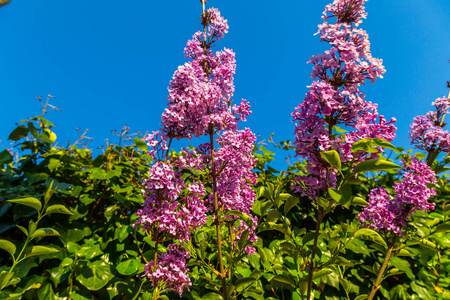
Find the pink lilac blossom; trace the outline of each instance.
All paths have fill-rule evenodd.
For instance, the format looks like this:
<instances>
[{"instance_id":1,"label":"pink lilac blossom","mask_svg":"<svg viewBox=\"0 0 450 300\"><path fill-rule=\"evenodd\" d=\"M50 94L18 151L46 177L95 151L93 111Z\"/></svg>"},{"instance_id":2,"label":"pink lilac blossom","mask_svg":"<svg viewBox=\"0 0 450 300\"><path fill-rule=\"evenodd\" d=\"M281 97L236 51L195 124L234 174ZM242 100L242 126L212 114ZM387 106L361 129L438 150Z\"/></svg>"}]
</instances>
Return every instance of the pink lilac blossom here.
<instances>
[{"instance_id":1,"label":"pink lilac blossom","mask_svg":"<svg viewBox=\"0 0 450 300\"><path fill-rule=\"evenodd\" d=\"M186 196L181 197L180 195L185 185L180 172L175 171L169 162L158 162L150 168L148 180L147 178L144 183L144 196L145 200L142 208L135 214L139 217L134 225L136 227L140 225L143 230L154 228L161 233L167 234L181 241L189 241L193 231L206 223L207 219L205 214L207 210L202 200L205 195L205 189L202 184L194 182L188 186L188 192Z\"/></svg>"},{"instance_id":2,"label":"pink lilac blossom","mask_svg":"<svg viewBox=\"0 0 450 300\"><path fill-rule=\"evenodd\" d=\"M394 125L395 119L388 121L382 116L378 114L376 105L366 101L365 96L359 89L359 85L364 85L366 80L373 82L385 73L382 60L372 57L367 33L363 30L356 28L366 16L363 5L366 0L337 0L326 6L323 19L324 23L318 26L322 41L328 42L332 47L323 53L312 57L309 62L314 65L311 76L314 80L310 86L303 103L299 104L292 115L295 123L295 137L296 155L308 160L307 169L309 174L305 176L300 176L294 179L293 190L313 200L321 193L325 193L327 187L333 187L336 181L335 172L329 173L329 182L326 188L327 163L320 157L320 152L331 150L339 151L343 162L354 160L350 146L357 140L364 138L382 138L392 142L396 129ZM332 128L336 125L342 125L347 129L355 129L342 137L336 137ZM367 154L362 153L355 159L360 160L368 159ZM336 24L330 24L326 21L332 17L336 18Z\"/></svg>"},{"instance_id":3,"label":"pink lilac blossom","mask_svg":"<svg viewBox=\"0 0 450 300\"><path fill-rule=\"evenodd\" d=\"M256 165L256 160L253 156L253 147L257 137L247 128L240 131L227 130L222 133L217 139L217 143L220 147L216 153L216 168L218 176L217 185L217 190L219 201L219 206L223 207L225 211L230 210L237 210L246 214L250 215L256 196L251 186L256 184L257 175L253 171ZM252 229L248 227L245 222L241 221L239 226L234 229L238 240L244 230L249 230L249 240L253 242L257 242L257 237L255 233L257 218L253 216L253 224ZM255 253L254 247L246 247L247 254ZM213 195L210 195L210 202L213 203Z\"/></svg>"},{"instance_id":4,"label":"pink lilac blossom","mask_svg":"<svg viewBox=\"0 0 450 300\"><path fill-rule=\"evenodd\" d=\"M415 117L413 122L410 127L410 137L411 143L414 147L427 152L434 152L432 151L450 153L450 132L442 128L445 126L443 119L448 112L449 114L450 103L449 99L445 97L441 97L431 104L435 106L436 110L428 112L425 116L419 116Z\"/></svg>"},{"instance_id":5,"label":"pink lilac blossom","mask_svg":"<svg viewBox=\"0 0 450 300\"><path fill-rule=\"evenodd\" d=\"M175 73L169 87L168 106L162 115L162 133L168 137L179 139L197 137L204 135L212 127L218 130L237 129L237 119L229 108L234 91L234 75L236 68L235 53L228 48L214 53L211 49L211 44L222 38L228 29L227 21L223 19L217 9L212 8L207 10L207 27L206 38L203 32L197 32L187 44L185 49L186 57L193 59L179 67ZM241 104L238 110L242 118L251 113L246 110L246 106Z\"/></svg>"},{"instance_id":6,"label":"pink lilac blossom","mask_svg":"<svg viewBox=\"0 0 450 300\"><path fill-rule=\"evenodd\" d=\"M390 197L384 188L380 187L372 190L369 194L369 205L358 216L363 226L382 232L386 234L391 232L397 235L403 235L406 228L406 222L411 215L418 210L425 211L435 209L435 203L428 203L429 198L436 194L435 189L427 186L437 182L435 174L426 163L421 161L414 157L412 157L408 165L404 163L405 169L402 180L394 184L395 199Z\"/></svg>"},{"instance_id":7,"label":"pink lilac blossom","mask_svg":"<svg viewBox=\"0 0 450 300\"><path fill-rule=\"evenodd\" d=\"M327 5L325 8L322 19L327 20L328 18L337 17L337 22L342 23L355 23L355 25L359 25L362 21L361 18L366 18L367 14L365 11L364 3L368 0L334 0L333 3Z\"/></svg>"},{"instance_id":8,"label":"pink lilac blossom","mask_svg":"<svg viewBox=\"0 0 450 300\"><path fill-rule=\"evenodd\" d=\"M154 260L145 266L145 275L152 281L154 286L164 284L167 289L175 291L181 296L185 287L189 290L189 286L191 286L191 282L188 273L187 264L186 260L190 258L188 251L184 249L179 248L179 246L175 244L171 244L167 253L158 254L156 269L154 267Z\"/></svg>"},{"instance_id":9,"label":"pink lilac blossom","mask_svg":"<svg viewBox=\"0 0 450 300\"><path fill-rule=\"evenodd\" d=\"M135 224L145 230L151 230L154 236L160 237L159 241L178 240L179 246L171 245L169 252L158 255L155 269L154 262L146 265L146 274L152 281L154 286L165 285L169 289L176 290L181 294L184 287L190 285L186 265L187 251L180 248L183 243L190 240L194 230L207 222L207 213L214 212L212 195L206 195L206 187L196 179L189 175L210 174L213 167L217 175L217 189L220 205L226 210L240 210L248 215L255 199L255 194L249 185L256 184L256 175L252 171L256 163L252 153L255 136L249 129L239 131L237 124L239 120L246 121L246 117L251 114L249 103L244 100L238 105L232 105L232 97L234 93L234 75L236 71L235 53L227 48L213 53L212 48L214 43L223 38L228 31L227 21L223 19L217 9L210 8L201 16L206 33L199 31L194 34L185 47L185 57L191 60L179 67L174 74L169 86L168 105L161 118L161 132L154 132L143 139L151 149L149 153L155 161L143 185L145 201L142 208L136 213L138 218ZM179 155L169 156L169 150L172 139L179 139L197 137L218 134L217 142L219 147L215 152L215 165L212 167L211 144L203 144L195 148L183 149ZM254 233L257 222L257 217L251 217L253 221L252 229L242 222L234 228L236 236L240 237L245 230L250 230L249 241L256 242L257 238ZM247 253L253 253L254 249L247 247ZM185 183L186 175L190 183ZM176 259L180 260L177 265Z\"/></svg>"}]
</instances>

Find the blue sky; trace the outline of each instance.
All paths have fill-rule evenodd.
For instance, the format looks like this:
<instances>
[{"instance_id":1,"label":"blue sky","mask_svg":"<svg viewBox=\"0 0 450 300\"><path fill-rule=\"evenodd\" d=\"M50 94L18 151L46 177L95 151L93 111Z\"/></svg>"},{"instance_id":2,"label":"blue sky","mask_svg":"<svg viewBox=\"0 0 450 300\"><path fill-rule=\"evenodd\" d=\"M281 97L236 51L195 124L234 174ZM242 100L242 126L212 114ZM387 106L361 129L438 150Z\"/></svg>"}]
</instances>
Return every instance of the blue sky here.
<instances>
[{"instance_id":1,"label":"blue sky","mask_svg":"<svg viewBox=\"0 0 450 300\"><path fill-rule=\"evenodd\" d=\"M200 0L174 0L170 1L140 0L129 1L105 0L88 1L12 0L10 4L0 8L0 25L3 45L0 49L0 105L2 113L0 131L1 146L8 147L7 137L18 121L39 114L39 105L35 95L54 94L53 104L62 109L47 116L56 126L59 145L78 139L76 128L89 129L89 135L95 139L89 146L95 148L105 143L106 137L117 143L110 131L128 125L132 132L158 130L161 116L166 104L167 86L177 66L184 63L183 48L193 33L201 28L199 20L201 5ZM260 135L260 142L274 132L276 141L292 139L294 125L289 115L303 98L311 81L311 65L306 64L309 58L328 49L328 44L319 42L319 36L315 36L324 6L332 0L303 1L299 0L209 0L206 6L218 8L230 24L229 34L216 46L231 48L236 52L237 66L235 100L245 98L251 102L253 114L244 125ZM372 56L383 59L387 72L382 80L362 88L370 101L378 103L381 114L397 118L398 136L394 143L398 146L408 146L408 129L414 116L427 113L432 107L430 102L447 93L446 81L450 79L450 5L449 0L371 0L365 5L369 16L360 26L370 34ZM284 153L279 153L277 159L281 164Z\"/></svg>"}]
</instances>

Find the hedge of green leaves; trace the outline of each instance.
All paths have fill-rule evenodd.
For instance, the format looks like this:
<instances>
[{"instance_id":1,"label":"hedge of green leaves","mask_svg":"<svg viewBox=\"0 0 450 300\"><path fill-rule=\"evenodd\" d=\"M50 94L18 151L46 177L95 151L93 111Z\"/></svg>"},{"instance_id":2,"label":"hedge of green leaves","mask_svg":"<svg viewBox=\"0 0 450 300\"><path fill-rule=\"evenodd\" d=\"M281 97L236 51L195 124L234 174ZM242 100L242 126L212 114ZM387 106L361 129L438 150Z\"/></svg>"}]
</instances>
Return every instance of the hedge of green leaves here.
<instances>
[{"instance_id":1,"label":"hedge of green leaves","mask_svg":"<svg viewBox=\"0 0 450 300\"><path fill-rule=\"evenodd\" d=\"M56 135L52 131L54 125L41 115L22 122L9 136L19 151L16 160L6 149L0 153L1 172L0 189L0 245L1 251L0 299L152 299L152 284L143 276L144 264L151 260L154 254L154 242L140 230L132 227L134 214L142 204L141 181L145 176L151 163L145 143L136 137L132 146L108 145L103 153L94 158L91 151L74 146L60 147L55 146ZM266 164L273 160L273 153L260 146L254 154L258 159L257 201L252 211L260 220L257 230L259 237L256 254L236 258L228 282L231 299L301 299L306 289L306 277L316 220L315 210L309 199L296 197L289 189L291 180L302 167L300 163L280 173ZM378 233L369 229L361 229L355 216L360 211L369 190L376 186L392 187L397 170L391 169L368 176L355 178L348 187L355 196L348 200L343 196L338 206L324 220L320 232L316 254L320 263L313 279L322 299L357 299L358 294L368 294L387 249L386 243ZM438 205L432 213L417 213L408 225L410 229L391 259L378 295L379 299L450 299L449 214L450 187L447 175L442 175L437 185L437 195L432 199ZM220 299L220 281L214 271L217 261L213 226L206 226L196 232L191 244L189 265L192 287L182 295L186 299ZM450 161L448 155L441 162L435 161L432 168L439 172L445 171ZM172 299L178 298L178 294L171 292L159 298Z\"/></svg>"}]
</instances>

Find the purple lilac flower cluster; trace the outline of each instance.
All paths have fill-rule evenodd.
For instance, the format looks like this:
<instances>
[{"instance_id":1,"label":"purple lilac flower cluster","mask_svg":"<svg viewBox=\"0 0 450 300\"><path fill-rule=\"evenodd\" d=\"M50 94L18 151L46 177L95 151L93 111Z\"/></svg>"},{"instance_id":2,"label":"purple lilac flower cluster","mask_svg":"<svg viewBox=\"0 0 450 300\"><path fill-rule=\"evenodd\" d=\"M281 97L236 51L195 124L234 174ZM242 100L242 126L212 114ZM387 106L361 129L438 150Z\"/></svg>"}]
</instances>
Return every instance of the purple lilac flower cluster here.
<instances>
[{"instance_id":1,"label":"purple lilac flower cluster","mask_svg":"<svg viewBox=\"0 0 450 300\"><path fill-rule=\"evenodd\" d=\"M232 129L237 129L237 119L235 113L239 112L244 117L249 114L249 105L243 100L239 106L235 105L231 111L229 105L235 89L233 75L236 69L235 53L228 48L214 53L211 49L211 44L221 39L228 30L227 21L222 17L217 9L211 8L206 11L206 19L207 25L206 35L200 31L194 34L192 39L188 41L185 51L185 57L193 59L178 67L169 86L168 106L162 116L163 135L178 139L202 136L211 126L219 130Z\"/></svg>"},{"instance_id":2,"label":"purple lilac flower cluster","mask_svg":"<svg viewBox=\"0 0 450 300\"><path fill-rule=\"evenodd\" d=\"M391 232L397 235L402 235L406 227L407 220L412 214L418 210L425 211L435 209L435 204L427 202L431 196L436 194L434 188L429 188L428 185L437 183L435 174L426 163L421 161L413 156L408 164L404 163L405 169L402 180L394 185L395 198L391 198L385 189L381 187L372 190L369 194L369 205L358 216L364 226L382 232L386 234Z\"/></svg>"},{"instance_id":3,"label":"purple lilac flower cluster","mask_svg":"<svg viewBox=\"0 0 450 300\"><path fill-rule=\"evenodd\" d=\"M445 97L441 97L431 104L435 106L435 111L430 111L424 116L419 116L415 117L413 122L410 127L410 135L411 143L414 147L427 152L441 152L450 153L450 132L442 128L446 125L443 121L446 114L450 112L450 100Z\"/></svg>"},{"instance_id":4,"label":"purple lilac flower cluster","mask_svg":"<svg viewBox=\"0 0 450 300\"><path fill-rule=\"evenodd\" d=\"M367 0L336 0L331 4L326 6L323 17L324 21L319 27L318 32L321 36L321 40L327 42L331 45L331 49L321 54L311 57L309 63L314 65L311 76L314 80L310 86L306 96L301 104L297 107L292 115L296 123L295 134L296 155L308 160L307 169L309 176L298 176L294 181L294 190L314 200L320 192L325 189L326 181L326 164L320 156L320 152L334 149L340 152L342 162L354 160L351 146L356 140L367 138L381 138L392 141L395 136L394 117L389 121L377 113L377 105L365 100L365 96L359 89L359 85L364 85L366 80L373 82L385 72L382 60L372 57L367 33L358 27L366 15L363 4ZM333 126L342 124L346 129L355 128L343 137L334 137ZM336 181L336 176L333 171L329 174L328 186L333 186ZM355 161L367 159L362 151ZM333 25L327 22L332 18L337 19Z\"/></svg>"},{"instance_id":5,"label":"purple lilac flower cluster","mask_svg":"<svg viewBox=\"0 0 450 300\"><path fill-rule=\"evenodd\" d=\"M161 286L182 293L184 287L189 288L190 282L187 272L186 261L189 257L188 252L180 246L190 239L196 229L206 224L208 212L214 212L214 196L206 194L206 187L199 179L189 178L188 184L183 174L195 173L212 174L213 167L217 176L217 192L220 206L225 210L238 210L249 215L256 196L250 186L256 184L256 175L252 171L256 163L252 153L255 136L249 129L239 130L237 124L239 120L246 121L246 117L251 114L249 102L241 100L240 104L231 106L234 89L233 76L236 69L235 53L231 50L225 49L214 53L211 49L213 43L223 38L228 29L227 21L223 19L217 9L210 8L202 16L202 24L206 27L204 32L198 31L188 42L185 49L185 57L192 59L177 69L169 86L168 106L162 115L161 132L154 132L143 139L151 149L148 153L153 157L154 162L143 185L145 201L142 208L136 213L138 217L135 226L151 231L156 243L174 241L169 247L169 252L158 254L156 260L147 265L145 269L146 276L152 280L154 286ZM208 143L195 148L183 149L177 157L169 155L170 145L173 139L191 138L218 133L215 143L219 146L217 149ZM243 222L234 228L236 237L240 237L245 230L249 230L249 240L256 242L255 230L257 221L254 217L254 225L251 229ZM255 251L252 247L246 247L247 254ZM214 149L214 166L212 162L212 149Z\"/></svg>"},{"instance_id":6,"label":"purple lilac flower cluster","mask_svg":"<svg viewBox=\"0 0 450 300\"><path fill-rule=\"evenodd\" d=\"M188 272L186 260L190 257L187 250L179 248L179 246L172 243L169 247L169 251L158 256L157 266L154 269L154 260L145 266L145 271L147 275L152 281L154 286L158 286L160 284L165 284L167 289L170 289L178 292L181 297L183 292L183 288L191 286L191 282L187 272Z\"/></svg>"},{"instance_id":7,"label":"purple lilac flower cluster","mask_svg":"<svg viewBox=\"0 0 450 300\"><path fill-rule=\"evenodd\" d=\"M253 147L257 137L247 127L243 130L239 131L225 131L218 139L218 143L220 148L216 155L217 159L216 163L217 167L224 166L218 173L218 194L220 201L220 205L222 205L225 211L230 210L237 210L249 215L255 199L256 195L251 186L256 184L257 174L252 171L256 164L256 160L253 156ZM235 241L237 242L245 230L249 230L249 240L253 242L257 242L257 237L255 233L257 218L253 216L253 225L250 229L245 222L241 220L238 227L234 228L236 235ZM254 247L246 247L245 250L249 255L255 252ZM213 202L212 195L210 195L210 201Z\"/></svg>"}]
</instances>

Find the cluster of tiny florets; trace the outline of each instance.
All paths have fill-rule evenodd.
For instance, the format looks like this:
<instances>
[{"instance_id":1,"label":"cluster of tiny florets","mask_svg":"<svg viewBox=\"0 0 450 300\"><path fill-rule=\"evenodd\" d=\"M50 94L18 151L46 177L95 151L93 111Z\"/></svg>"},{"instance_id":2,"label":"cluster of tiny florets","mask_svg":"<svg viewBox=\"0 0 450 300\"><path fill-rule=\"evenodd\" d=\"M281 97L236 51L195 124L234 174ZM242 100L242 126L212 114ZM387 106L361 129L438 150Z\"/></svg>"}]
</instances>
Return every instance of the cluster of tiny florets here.
<instances>
[{"instance_id":1,"label":"cluster of tiny florets","mask_svg":"<svg viewBox=\"0 0 450 300\"><path fill-rule=\"evenodd\" d=\"M403 235L406 228L407 220L412 214L418 210L425 211L435 209L435 204L427 202L431 196L436 194L435 189L427 186L433 185L437 182L435 173L431 170L427 164L413 157L407 165L404 161L405 169L402 180L394 184L394 189L395 197L391 197L384 188L380 187L372 190L369 194L369 204L358 216L364 226L385 233L391 232L397 235Z\"/></svg>"},{"instance_id":2,"label":"cluster of tiny florets","mask_svg":"<svg viewBox=\"0 0 450 300\"><path fill-rule=\"evenodd\" d=\"M441 97L431 104L435 106L435 111L430 111L424 116L416 116L410 128L410 135L411 143L418 149L428 152L441 152L450 153L450 131L442 129L446 125L443 121L446 114L450 112L450 103L449 99L445 97Z\"/></svg>"},{"instance_id":3,"label":"cluster of tiny florets","mask_svg":"<svg viewBox=\"0 0 450 300\"><path fill-rule=\"evenodd\" d=\"M136 214L138 218L135 224L145 230L150 230L159 242L171 240L178 242L169 246L169 252L157 254L157 261L146 264L145 273L152 281L153 285L176 291L181 295L184 288L190 286L186 261L189 257L188 252L182 248L183 243L189 241L196 229L206 224L208 214L214 211L214 199L198 176L186 179L187 174L211 174L214 168L217 175L217 192L221 209L225 210L238 210L249 215L255 199L255 194L250 185L256 184L256 176L253 172L255 161L252 152L256 137L249 129L238 130L238 120L246 121L246 117L251 114L249 102L243 100L238 104L232 105L232 98L234 91L234 76L236 69L235 53L227 48L214 53L211 49L212 44L223 38L228 31L228 24L217 9L210 8L202 16L202 24L206 26L206 33L199 31L187 43L185 50L185 57L191 59L176 70L169 86L168 105L161 117L161 132L154 132L143 139L150 148L148 153L153 158L154 162L143 185L144 204ZM219 134L215 141L220 146L214 149L216 164L212 165L212 145L208 143L197 147L184 149L177 155L169 155L169 148L173 139L188 139L213 134ZM257 217L252 217L253 221L251 228L242 222L233 228L238 239L245 230L249 230L248 241L257 242L256 231ZM255 252L252 247L247 247L247 253Z\"/></svg>"},{"instance_id":4,"label":"cluster of tiny florets","mask_svg":"<svg viewBox=\"0 0 450 300\"><path fill-rule=\"evenodd\" d=\"M187 250L179 248L179 246L175 244L171 244L169 247L169 251L158 255L157 263L155 268L154 260L145 266L145 274L152 282L154 286L163 285L164 283L166 288L178 292L181 297L184 287L188 288L192 285L188 275L187 260L190 256Z\"/></svg>"},{"instance_id":5,"label":"cluster of tiny florets","mask_svg":"<svg viewBox=\"0 0 450 300\"><path fill-rule=\"evenodd\" d=\"M319 25L319 32L321 40L331 44L331 49L312 57L308 63L313 64L313 71L311 76L314 80L310 86L306 96L301 104L297 107L292 115L295 123L295 137L296 155L308 160L307 170L309 175L297 177L294 181L294 190L314 200L320 191L324 192L326 172L326 165L321 157L320 152L331 150L339 150L343 162L351 160L356 162L364 159L364 153L359 153L355 159L351 150L351 145L359 139L370 138L382 138L390 142L394 139L396 129L394 125L395 119L387 120L377 112L377 106L365 100L365 95L358 89L367 80L373 82L385 73L382 60L372 57L367 33L357 27L366 15L363 4L366 0L335 0L332 4L326 5L323 24ZM351 128L355 129L343 137L333 138L332 128L337 125L341 125L347 129ZM335 172L330 171L328 181L328 186L332 186L335 181ZM334 24L330 24L326 21L334 16L336 20ZM370 159L373 154L365 157Z\"/></svg>"}]
</instances>

